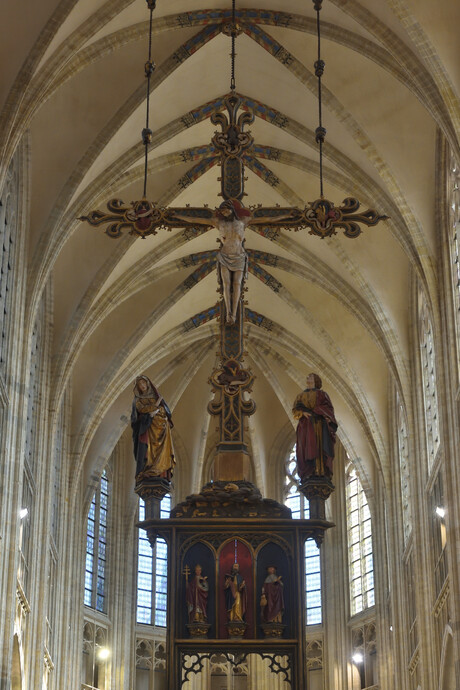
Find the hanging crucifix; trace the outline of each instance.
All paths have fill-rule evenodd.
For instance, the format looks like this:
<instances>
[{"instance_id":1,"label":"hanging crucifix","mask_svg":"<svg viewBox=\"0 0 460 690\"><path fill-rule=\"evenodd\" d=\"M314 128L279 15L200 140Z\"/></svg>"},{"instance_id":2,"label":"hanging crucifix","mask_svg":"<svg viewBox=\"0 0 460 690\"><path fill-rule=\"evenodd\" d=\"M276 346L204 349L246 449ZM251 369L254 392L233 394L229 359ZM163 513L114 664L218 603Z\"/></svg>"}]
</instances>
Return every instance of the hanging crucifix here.
<instances>
[{"instance_id":1,"label":"hanging crucifix","mask_svg":"<svg viewBox=\"0 0 460 690\"><path fill-rule=\"evenodd\" d=\"M235 88L235 41L241 30L236 21L235 0L232 0L232 20L222 29L232 40L231 63L231 89L224 101L226 114L222 109L211 114L211 122L222 129L211 138L214 149L220 153L222 204L214 210L208 207L162 207L146 199L148 149L153 137L149 125L149 105L150 81L154 68L151 55L152 15L157 0L146 0L150 11L149 58L145 65L147 81L147 116L142 138L145 149L144 193L142 199L127 205L117 198L108 203L106 212L96 210L80 218L95 226L106 226L105 233L114 239L120 237L124 230L143 239L163 229L190 228L200 225L218 228L221 245L218 254L218 273L223 299L220 309L221 335L221 367L213 373L210 381L217 396L208 408L210 413L220 417L220 441L218 449L222 457L222 466L228 465L228 453L246 454L243 417L254 412L255 404L245 398L244 393L249 391L254 377L242 366L243 352L243 324L244 316L242 292L247 269L247 256L244 246L245 227L258 225L267 228L283 228L287 230L308 229L309 233L323 239L335 235L340 227L347 238L356 238L361 232L361 225L372 226L387 218L374 210L361 211L358 199L347 197L339 208L323 196L322 151L326 132L322 124L321 83L324 67L320 54L320 29L319 14L323 0L312 0L317 14L318 40L318 58L314 65L318 80L319 124L315 133L320 152L320 198L306 204L305 208L272 206L244 207L242 200L245 195L244 156L253 146L253 137L244 129L254 121L254 114L246 109L239 112L241 101Z\"/></svg>"},{"instance_id":2,"label":"hanging crucifix","mask_svg":"<svg viewBox=\"0 0 460 690\"><path fill-rule=\"evenodd\" d=\"M115 199L107 204L108 212L96 211L80 218L95 226L106 225L106 234L114 239L120 237L125 229L131 234L144 238L157 233L159 229L188 228L203 225L217 228L220 234L221 246L218 256L220 275L223 286L227 323L234 323L242 285L246 271L247 257L244 247L244 231L247 226L259 226L292 230L308 229L311 234L324 238L336 234L338 228L342 228L346 237L355 238L361 233L360 223L371 227L386 218L373 210L359 212L360 203L355 198L347 198L339 208L335 207L333 203L323 197L307 204L305 208L279 206L244 208L241 199L245 196L243 155L253 146L253 137L243 128L254 121L254 115L248 111L238 112L242 100L233 91L224 100L227 113L220 111L211 115L211 122L221 126L222 131L215 134L211 142L221 157L221 195L224 199L223 203L214 210L208 207L161 207L143 197L127 206L121 200Z\"/></svg>"},{"instance_id":3,"label":"hanging crucifix","mask_svg":"<svg viewBox=\"0 0 460 690\"><path fill-rule=\"evenodd\" d=\"M227 113L218 110L211 115L211 122L221 127L222 132L216 132L211 142L215 150L220 153L222 205L214 210L207 207L160 207L146 198L148 148L152 138L149 120L150 79L155 67L151 56L152 34L152 16L157 0L147 0L150 13L149 57L145 65L147 81L147 102L146 125L142 133L145 155L144 193L142 199L133 202L128 206L118 199L111 200L107 205L107 213L96 210L80 218L95 226L106 225L106 234L113 238L121 237L124 229L142 238L156 234L159 229L188 228L203 225L218 228L221 246L218 256L219 276L224 298L227 325L235 324L237 311L247 267L247 257L244 247L244 231L247 226L261 225L267 228L283 228L289 230L308 229L310 234L325 238L336 234L338 228L342 228L346 237L355 238L361 233L361 225L373 226L387 217L374 210L359 211L361 205L357 199L348 196L338 208L323 196L322 152L326 131L322 125L321 79L325 68L320 55L320 29L319 14L323 0L312 0L317 14L318 40L318 58L314 65L318 83L319 123L315 133L320 150L320 198L307 204L304 208L274 206L245 208L242 203L245 182L243 158L255 142L245 126L254 122L254 114L247 110L239 113L241 101L235 91L235 41L241 30L236 21L235 0L232 0L232 19L222 30L232 38L231 62L231 93L223 100Z\"/></svg>"},{"instance_id":4,"label":"hanging crucifix","mask_svg":"<svg viewBox=\"0 0 460 690\"><path fill-rule=\"evenodd\" d=\"M244 247L244 231L247 226L259 225L268 228L283 228L289 230L308 229L310 234L323 238L333 236L340 227L348 238L356 238L361 232L361 225L373 226L387 217L374 210L361 211L358 199L347 197L339 208L323 197L322 150L326 132L322 125L321 80L325 66L320 56L320 43L318 39L318 59L315 63L315 73L318 79L319 123L315 133L320 150L320 198L307 204L304 208L274 206L245 208L241 202L245 195L243 155L250 150L254 142L252 136L244 127L254 122L254 114L248 110L239 112L241 101L235 90L235 41L241 30L236 21L234 0L232 19L222 30L232 38L231 67L231 93L223 100L227 113L220 111L212 113L211 122L221 127L221 132L216 132L211 142L215 150L220 153L222 205L214 210L207 207L161 207L146 198L148 148L153 136L149 126L149 107L150 79L154 69L151 53L152 12L155 7L155 0L146 0L150 11L150 27L149 58L145 65L147 81L147 109L146 126L142 133L145 155L144 193L142 199L126 205L119 199L110 200L106 212L96 210L80 218L95 226L106 226L106 234L113 238L120 238L125 228L130 234L144 238L157 233L159 229L188 228L203 225L218 228L221 246L218 256L219 276L223 291L227 324L234 324L247 267L247 257ZM319 16L322 0L313 0L317 16L319 38Z\"/></svg>"}]
</instances>

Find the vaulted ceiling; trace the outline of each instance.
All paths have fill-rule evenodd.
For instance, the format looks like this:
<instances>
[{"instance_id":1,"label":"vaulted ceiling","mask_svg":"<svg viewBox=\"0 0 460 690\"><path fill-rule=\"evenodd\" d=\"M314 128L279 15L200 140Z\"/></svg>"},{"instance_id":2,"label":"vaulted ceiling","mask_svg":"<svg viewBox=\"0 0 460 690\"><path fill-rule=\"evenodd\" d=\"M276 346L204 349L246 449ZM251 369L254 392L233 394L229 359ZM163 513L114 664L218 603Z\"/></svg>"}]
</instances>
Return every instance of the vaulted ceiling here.
<instances>
[{"instance_id":1,"label":"vaulted ceiling","mask_svg":"<svg viewBox=\"0 0 460 690\"><path fill-rule=\"evenodd\" d=\"M128 423L133 378L147 372L173 408L182 487L197 488L217 438L205 408L211 394L207 379L216 361L218 323L211 319L197 326L190 318L216 305L216 270L208 272L188 257L216 248L217 231L188 234L179 229L142 240L126 236L115 241L76 218L116 197L128 202L142 197L143 153L140 134L144 124L145 92L144 64L148 53L148 13L145 0L42 0L38 3L2 3L0 21L5 30L0 47L2 112L0 122L2 165L6 164L23 136L29 145L28 201L30 214L27 231L29 318L31 324L46 283L54 284L52 408L57 410L66 389L72 390L72 446L79 482L102 466ZM395 0L323 0L322 53L324 58L325 194L338 205L348 195L390 217L355 240L339 235L327 240L283 230L273 238L247 229L246 249L261 252L262 273L248 275L247 306L266 317L265 326L246 324L247 363L257 376L253 394L258 410L248 425L257 481L264 491L274 491L273 463L294 439L291 403L311 370L319 372L336 408L340 439L371 487L389 472L389 394L393 380L410 411L413 276L417 276L432 301L436 300L436 138L439 130L458 153L460 60L459 50L460 2L453 0ZM255 106L256 119L250 130L256 142L247 166L246 204L303 204L319 196L318 153L313 139L318 117L313 63L316 57L315 17L311 0L264 0L263 5L237 0L238 20L244 32L237 40L236 88L246 104ZM154 135L149 157L148 198L163 204L219 205L219 169L209 144L215 129L208 117L229 90L230 39L221 30L231 16L229 0L158 0L153 23L153 55L157 67L152 78L151 123Z\"/></svg>"}]
</instances>

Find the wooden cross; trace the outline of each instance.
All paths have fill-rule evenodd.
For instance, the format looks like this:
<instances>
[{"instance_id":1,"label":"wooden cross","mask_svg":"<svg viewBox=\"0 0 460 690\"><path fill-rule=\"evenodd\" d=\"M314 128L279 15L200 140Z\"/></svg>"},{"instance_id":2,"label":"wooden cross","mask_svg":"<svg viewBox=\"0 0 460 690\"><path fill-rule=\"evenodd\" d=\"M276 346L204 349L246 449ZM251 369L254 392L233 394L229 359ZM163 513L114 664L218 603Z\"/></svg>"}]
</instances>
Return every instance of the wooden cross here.
<instances>
[{"instance_id":1,"label":"wooden cross","mask_svg":"<svg viewBox=\"0 0 460 690\"><path fill-rule=\"evenodd\" d=\"M233 90L224 100L226 113L221 110L212 113L211 122L221 128L212 139L212 145L220 153L221 175L221 195L226 202L236 203L244 215L244 226L259 225L265 228L295 230L308 229L309 233L323 239L332 236L341 228L347 238L356 238L361 232L361 225L372 226L387 218L374 210L359 212L360 202L350 196L338 207L323 197L307 204L304 208L275 206L269 207L258 206L244 209L240 201L245 197L243 156L253 145L253 138L244 128L255 120L251 111L238 112L242 101ZM220 367L213 372L209 380L215 395L214 399L208 406L209 413L219 418L219 441L214 462L214 480L229 479L229 466L233 468L231 480L247 480L250 466L245 437L244 419L255 412L255 403L246 396L250 393L254 377L243 365L244 341L243 335L244 311L242 288L244 277L244 266L226 269L234 276L238 275L238 283L234 277L229 286L225 266L219 270L221 289L224 297L220 304ZM192 228L198 225L215 226L220 209L213 210L207 207L163 207L143 198L126 206L119 198L109 201L106 213L96 210L80 218L95 226L106 226L105 233L114 239L120 237L124 230L141 238L156 234L161 229ZM190 571L187 565L184 572L187 582ZM226 218L221 218L224 227Z\"/></svg>"},{"instance_id":2,"label":"wooden cross","mask_svg":"<svg viewBox=\"0 0 460 690\"><path fill-rule=\"evenodd\" d=\"M347 197L338 208L324 197L310 202L303 208L274 206L270 207L258 206L250 209L249 225L262 225L266 227L293 230L308 229L309 233L324 239L337 233L337 229L342 228L346 237L355 238L361 233L361 225L372 226L388 217L370 209L360 212L360 202L355 198ZM213 226L214 211L207 207L163 207L143 198L126 206L119 198L108 201L106 212L97 210L79 218L95 226L106 226L105 233L114 239L120 237L125 230L142 238L156 234L159 229L186 228L194 227L197 223ZM245 110L238 114L241 100L235 92L223 99L227 112L217 111L211 117L211 122L220 126L222 131L215 133L211 143L221 156L221 196L226 200L234 199L240 201L245 196L243 155L253 144L253 137L243 128L254 121L254 114Z\"/></svg>"}]
</instances>

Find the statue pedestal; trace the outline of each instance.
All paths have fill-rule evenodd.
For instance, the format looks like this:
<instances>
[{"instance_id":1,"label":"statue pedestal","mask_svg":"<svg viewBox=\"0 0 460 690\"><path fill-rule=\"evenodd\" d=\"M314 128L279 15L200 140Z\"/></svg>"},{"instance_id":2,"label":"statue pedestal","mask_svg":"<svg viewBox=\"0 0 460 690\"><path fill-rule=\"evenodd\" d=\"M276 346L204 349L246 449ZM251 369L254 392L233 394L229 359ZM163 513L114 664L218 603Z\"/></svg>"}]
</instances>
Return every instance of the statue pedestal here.
<instances>
[{"instance_id":1,"label":"statue pedestal","mask_svg":"<svg viewBox=\"0 0 460 690\"><path fill-rule=\"evenodd\" d=\"M165 495L171 492L171 482L165 478L161 477L136 477L135 491L144 502L145 506L145 520L157 520L160 518L161 506L161 502ZM155 546L156 536L152 531L148 536L152 548Z\"/></svg>"},{"instance_id":2,"label":"statue pedestal","mask_svg":"<svg viewBox=\"0 0 460 690\"><path fill-rule=\"evenodd\" d=\"M283 636L283 632L286 626L281 623L272 622L270 623L262 623L261 627L263 631L266 638L280 638Z\"/></svg>"},{"instance_id":3,"label":"statue pedestal","mask_svg":"<svg viewBox=\"0 0 460 690\"><path fill-rule=\"evenodd\" d=\"M243 621L232 620L234 621L229 621L226 625L230 639L242 639L246 633L247 624Z\"/></svg>"},{"instance_id":4,"label":"statue pedestal","mask_svg":"<svg viewBox=\"0 0 460 690\"><path fill-rule=\"evenodd\" d=\"M239 452L231 451L221 451L216 453L213 464L212 476L214 481L250 481L250 473L251 463L249 454L243 451Z\"/></svg>"},{"instance_id":5,"label":"statue pedestal","mask_svg":"<svg viewBox=\"0 0 460 690\"><path fill-rule=\"evenodd\" d=\"M329 497L335 488L331 480L325 476L312 476L303 480L299 488L302 493L309 502L310 512L310 519L316 519L325 520L325 502Z\"/></svg>"},{"instance_id":6,"label":"statue pedestal","mask_svg":"<svg viewBox=\"0 0 460 690\"><path fill-rule=\"evenodd\" d=\"M211 626L210 624L205 622L196 621L185 625L189 633L191 638L207 638L208 632Z\"/></svg>"}]
</instances>

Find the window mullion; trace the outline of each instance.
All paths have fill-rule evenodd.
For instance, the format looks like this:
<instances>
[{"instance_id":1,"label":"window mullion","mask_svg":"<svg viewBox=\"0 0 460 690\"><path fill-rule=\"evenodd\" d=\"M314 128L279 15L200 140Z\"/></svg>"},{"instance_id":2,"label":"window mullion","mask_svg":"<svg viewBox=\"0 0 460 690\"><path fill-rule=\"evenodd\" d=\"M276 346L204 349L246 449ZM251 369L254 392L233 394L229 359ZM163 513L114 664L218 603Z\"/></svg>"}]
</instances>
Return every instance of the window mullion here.
<instances>
[{"instance_id":1,"label":"window mullion","mask_svg":"<svg viewBox=\"0 0 460 690\"><path fill-rule=\"evenodd\" d=\"M93 570L92 593L91 599L92 603L92 608L97 609L97 594L98 572L99 550L100 522L100 483L96 492L95 511L94 546L93 547Z\"/></svg>"}]
</instances>

